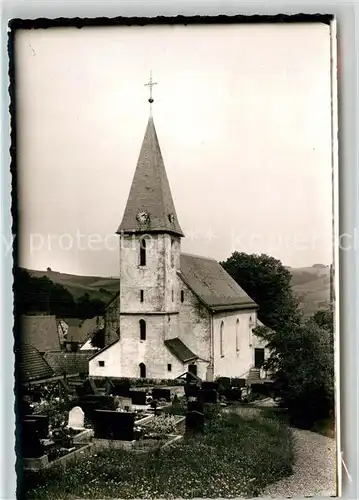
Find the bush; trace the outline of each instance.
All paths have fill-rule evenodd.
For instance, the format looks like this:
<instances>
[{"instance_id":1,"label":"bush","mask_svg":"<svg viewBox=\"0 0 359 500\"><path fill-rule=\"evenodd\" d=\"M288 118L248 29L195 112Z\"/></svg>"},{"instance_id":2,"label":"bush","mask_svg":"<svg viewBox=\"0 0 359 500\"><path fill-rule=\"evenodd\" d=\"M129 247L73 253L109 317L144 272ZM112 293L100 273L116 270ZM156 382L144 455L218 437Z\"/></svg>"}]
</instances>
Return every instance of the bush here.
<instances>
[{"instance_id":1,"label":"bush","mask_svg":"<svg viewBox=\"0 0 359 500\"><path fill-rule=\"evenodd\" d=\"M279 363L276 378L277 383L276 388L280 400L281 406L287 409L292 424L302 428L309 429L319 420L328 419L334 407L334 355L332 341L330 332L321 328L314 322L310 321L304 325L293 327L291 339L287 341L287 349L294 349L296 356L282 356Z\"/></svg>"}]
</instances>

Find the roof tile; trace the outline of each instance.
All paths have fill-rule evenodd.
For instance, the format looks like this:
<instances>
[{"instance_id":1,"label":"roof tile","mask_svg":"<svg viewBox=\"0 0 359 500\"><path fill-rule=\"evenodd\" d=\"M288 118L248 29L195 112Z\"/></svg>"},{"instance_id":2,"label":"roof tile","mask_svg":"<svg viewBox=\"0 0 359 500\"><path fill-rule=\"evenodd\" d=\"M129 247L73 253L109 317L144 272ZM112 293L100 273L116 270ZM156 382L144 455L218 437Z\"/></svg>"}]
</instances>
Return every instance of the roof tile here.
<instances>
[{"instance_id":1,"label":"roof tile","mask_svg":"<svg viewBox=\"0 0 359 500\"><path fill-rule=\"evenodd\" d=\"M185 283L200 299L204 303L210 308L216 310L227 309L231 307L256 307L256 303L251 299L237 283L216 260L199 256L182 253L180 257L180 275Z\"/></svg>"},{"instance_id":2,"label":"roof tile","mask_svg":"<svg viewBox=\"0 0 359 500\"><path fill-rule=\"evenodd\" d=\"M55 316L39 315L24 315L20 317L21 341L31 345L37 349L41 353L52 350L55 351L60 349L60 343L58 330Z\"/></svg>"}]
</instances>

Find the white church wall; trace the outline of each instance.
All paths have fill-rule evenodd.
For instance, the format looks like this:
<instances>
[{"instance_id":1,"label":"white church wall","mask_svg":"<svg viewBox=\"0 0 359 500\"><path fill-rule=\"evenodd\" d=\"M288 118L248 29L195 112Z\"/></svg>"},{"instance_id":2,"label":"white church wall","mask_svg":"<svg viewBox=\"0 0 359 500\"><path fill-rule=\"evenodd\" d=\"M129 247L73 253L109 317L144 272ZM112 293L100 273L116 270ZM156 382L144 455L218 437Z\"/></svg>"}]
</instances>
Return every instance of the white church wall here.
<instances>
[{"instance_id":1,"label":"white church wall","mask_svg":"<svg viewBox=\"0 0 359 500\"><path fill-rule=\"evenodd\" d=\"M164 343L165 337L165 332L169 327L168 316L174 324L177 315L121 315L121 322L120 326L121 336L121 342L120 362L122 369L123 376L128 377L140 377L140 363L144 363L146 367L146 377L150 378L171 379L182 374L185 370L184 366L177 358L173 356ZM140 340L140 330L139 321L143 319L146 323L146 340ZM168 365L171 365L171 370L168 370Z\"/></svg>"},{"instance_id":2,"label":"white church wall","mask_svg":"<svg viewBox=\"0 0 359 500\"><path fill-rule=\"evenodd\" d=\"M182 280L179 280L179 287L178 291L179 297L179 314L178 318L179 330L179 337L188 348L195 354L206 362L197 362L197 373L200 378L206 380L207 376L207 370L209 366L210 356L211 315L207 308L203 305ZM183 303L181 300L181 291L183 291Z\"/></svg>"},{"instance_id":3,"label":"white church wall","mask_svg":"<svg viewBox=\"0 0 359 500\"><path fill-rule=\"evenodd\" d=\"M214 377L222 376L231 377L241 377L245 376L254 364L254 337L252 333L252 326L254 326L256 321L256 310L238 310L240 311L218 313L214 315L213 321L214 341ZM221 350L221 326L223 322L223 341Z\"/></svg>"}]
</instances>

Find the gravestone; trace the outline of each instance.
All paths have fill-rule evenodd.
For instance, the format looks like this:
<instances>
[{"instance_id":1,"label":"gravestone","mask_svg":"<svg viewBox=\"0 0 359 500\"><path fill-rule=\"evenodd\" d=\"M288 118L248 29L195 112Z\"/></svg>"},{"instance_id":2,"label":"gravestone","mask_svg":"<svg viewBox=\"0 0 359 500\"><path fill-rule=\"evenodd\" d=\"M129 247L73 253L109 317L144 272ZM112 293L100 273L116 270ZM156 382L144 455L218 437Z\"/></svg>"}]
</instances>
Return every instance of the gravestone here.
<instances>
[{"instance_id":1,"label":"gravestone","mask_svg":"<svg viewBox=\"0 0 359 500\"><path fill-rule=\"evenodd\" d=\"M189 401L187 404L188 413L189 412L196 411L200 413L203 413L204 407L203 403L199 401Z\"/></svg>"},{"instance_id":2,"label":"gravestone","mask_svg":"<svg viewBox=\"0 0 359 500\"><path fill-rule=\"evenodd\" d=\"M222 395L225 396L228 401L240 401L241 397L241 389L237 388L229 388L231 389L227 389L222 392Z\"/></svg>"},{"instance_id":3,"label":"gravestone","mask_svg":"<svg viewBox=\"0 0 359 500\"><path fill-rule=\"evenodd\" d=\"M131 398L133 406L134 405L141 405L145 406L146 404L146 392L144 391L130 391L129 396Z\"/></svg>"},{"instance_id":4,"label":"gravestone","mask_svg":"<svg viewBox=\"0 0 359 500\"><path fill-rule=\"evenodd\" d=\"M274 395L273 394L274 385L273 382L264 382L264 386L266 387L268 396Z\"/></svg>"},{"instance_id":5,"label":"gravestone","mask_svg":"<svg viewBox=\"0 0 359 500\"><path fill-rule=\"evenodd\" d=\"M209 382L203 381L201 386L202 390L213 390L217 391L218 389L218 383L216 382Z\"/></svg>"},{"instance_id":6,"label":"gravestone","mask_svg":"<svg viewBox=\"0 0 359 500\"><path fill-rule=\"evenodd\" d=\"M38 435L40 439L45 439L48 437L49 427L49 417L45 415L36 415L30 414L32 415L26 415L23 420L29 420L37 422Z\"/></svg>"},{"instance_id":7,"label":"gravestone","mask_svg":"<svg viewBox=\"0 0 359 500\"><path fill-rule=\"evenodd\" d=\"M34 420L23 420L21 424L21 433L20 437L21 441L22 457L25 458L38 458L42 456L44 452L44 449L40 441L39 432L38 422Z\"/></svg>"},{"instance_id":8,"label":"gravestone","mask_svg":"<svg viewBox=\"0 0 359 500\"><path fill-rule=\"evenodd\" d=\"M226 396L227 397L225 394L226 391L230 390L231 386L231 379L228 377L220 377L218 380L218 391L222 396Z\"/></svg>"},{"instance_id":9,"label":"gravestone","mask_svg":"<svg viewBox=\"0 0 359 500\"><path fill-rule=\"evenodd\" d=\"M111 394L118 396L125 397L129 397L130 391L130 382L126 380L112 380L111 383Z\"/></svg>"},{"instance_id":10,"label":"gravestone","mask_svg":"<svg viewBox=\"0 0 359 500\"><path fill-rule=\"evenodd\" d=\"M218 394L216 390L212 389L202 389L199 393L198 398L200 402L205 403L209 403L216 404L218 400Z\"/></svg>"},{"instance_id":11,"label":"gravestone","mask_svg":"<svg viewBox=\"0 0 359 500\"><path fill-rule=\"evenodd\" d=\"M197 398L199 393L199 388L197 385L191 384L186 384L184 387L185 396L187 399L191 397Z\"/></svg>"},{"instance_id":12,"label":"gravestone","mask_svg":"<svg viewBox=\"0 0 359 500\"><path fill-rule=\"evenodd\" d=\"M191 411L186 413L186 435L189 436L200 433L204 433L204 414L196 411Z\"/></svg>"},{"instance_id":13,"label":"gravestone","mask_svg":"<svg viewBox=\"0 0 359 500\"><path fill-rule=\"evenodd\" d=\"M81 407L77 406L70 410L68 418L68 427L73 429L76 430L84 429L84 413Z\"/></svg>"},{"instance_id":14,"label":"gravestone","mask_svg":"<svg viewBox=\"0 0 359 500\"><path fill-rule=\"evenodd\" d=\"M134 440L134 429L135 413L126 413L104 410L96 410L94 413L94 437L98 439L121 440L126 441L130 441Z\"/></svg>"},{"instance_id":15,"label":"gravestone","mask_svg":"<svg viewBox=\"0 0 359 500\"><path fill-rule=\"evenodd\" d=\"M246 379L242 378L234 378L232 379L231 380L231 386L237 388L241 388L245 387L246 383Z\"/></svg>"},{"instance_id":16,"label":"gravestone","mask_svg":"<svg viewBox=\"0 0 359 500\"><path fill-rule=\"evenodd\" d=\"M154 388L152 391L152 396L153 398L158 400L162 400L162 399L168 402L172 401L171 400L171 391L168 389Z\"/></svg>"},{"instance_id":17,"label":"gravestone","mask_svg":"<svg viewBox=\"0 0 359 500\"><path fill-rule=\"evenodd\" d=\"M76 402L76 406L80 406L84 412L86 417L87 418L92 421L94 415L94 411L98 409L116 410L116 405L114 396L98 395L90 395L81 399Z\"/></svg>"}]
</instances>

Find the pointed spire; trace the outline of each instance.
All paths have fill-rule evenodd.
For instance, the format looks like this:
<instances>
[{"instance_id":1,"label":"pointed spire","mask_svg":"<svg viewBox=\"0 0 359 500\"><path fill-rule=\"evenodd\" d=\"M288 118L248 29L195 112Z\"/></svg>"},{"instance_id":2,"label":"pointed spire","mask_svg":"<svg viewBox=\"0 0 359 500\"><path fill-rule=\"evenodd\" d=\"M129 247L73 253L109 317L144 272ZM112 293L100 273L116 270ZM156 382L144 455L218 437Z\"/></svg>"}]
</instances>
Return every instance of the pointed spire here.
<instances>
[{"instance_id":1,"label":"pointed spire","mask_svg":"<svg viewBox=\"0 0 359 500\"><path fill-rule=\"evenodd\" d=\"M152 116L150 116L148 122L138 161L129 195L124 214L123 219L116 234L125 233L143 232L142 233L168 232L182 237L183 233L178 221L167 176Z\"/></svg>"}]
</instances>

